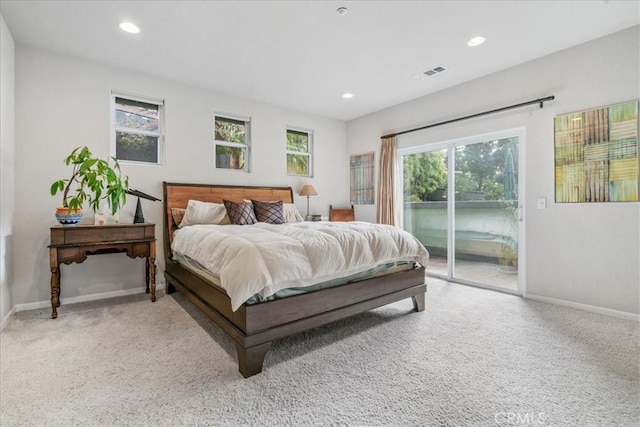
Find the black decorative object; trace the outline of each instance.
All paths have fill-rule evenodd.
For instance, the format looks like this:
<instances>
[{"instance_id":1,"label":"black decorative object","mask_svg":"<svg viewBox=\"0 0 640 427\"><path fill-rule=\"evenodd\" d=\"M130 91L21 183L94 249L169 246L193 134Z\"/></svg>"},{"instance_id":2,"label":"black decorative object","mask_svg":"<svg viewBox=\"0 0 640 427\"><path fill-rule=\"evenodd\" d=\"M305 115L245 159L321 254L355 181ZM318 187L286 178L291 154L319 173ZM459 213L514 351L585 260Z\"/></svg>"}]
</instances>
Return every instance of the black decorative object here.
<instances>
[{"instance_id":1,"label":"black decorative object","mask_svg":"<svg viewBox=\"0 0 640 427\"><path fill-rule=\"evenodd\" d=\"M133 224L140 223L144 223L145 221L141 205L140 199L141 197L148 200L155 201L161 201L161 199L156 198L152 196L135 189L128 189L126 194L132 195L138 197L136 209Z\"/></svg>"}]
</instances>

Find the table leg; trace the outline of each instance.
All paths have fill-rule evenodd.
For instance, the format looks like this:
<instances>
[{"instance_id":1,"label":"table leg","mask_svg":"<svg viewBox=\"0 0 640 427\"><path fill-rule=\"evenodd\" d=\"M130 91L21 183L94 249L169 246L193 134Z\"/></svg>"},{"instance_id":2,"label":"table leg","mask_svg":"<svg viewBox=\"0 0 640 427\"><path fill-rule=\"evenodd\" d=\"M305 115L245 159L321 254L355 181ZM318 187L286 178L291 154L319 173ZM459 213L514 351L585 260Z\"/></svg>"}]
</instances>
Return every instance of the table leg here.
<instances>
[{"instance_id":1,"label":"table leg","mask_svg":"<svg viewBox=\"0 0 640 427\"><path fill-rule=\"evenodd\" d=\"M145 279L146 287L145 291L146 293L150 293L150 289L149 285L150 281L150 262L149 257L146 257L145 266Z\"/></svg>"},{"instance_id":2,"label":"table leg","mask_svg":"<svg viewBox=\"0 0 640 427\"><path fill-rule=\"evenodd\" d=\"M154 302L156 301L156 267L155 258L151 258L150 266L151 292L151 301Z\"/></svg>"},{"instance_id":3,"label":"table leg","mask_svg":"<svg viewBox=\"0 0 640 427\"><path fill-rule=\"evenodd\" d=\"M155 296L156 288L156 252L155 239L150 243L149 250L149 257L147 258L147 262L151 261L149 267L147 270L148 275L150 276L151 286L151 301L154 302L156 301L156 294Z\"/></svg>"},{"instance_id":4,"label":"table leg","mask_svg":"<svg viewBox=\"0 0 640 427\"><path fill-rule=\"evenodd\" d=\"M61 270L59 266L57 269L57 279L58 287L57 285L58 295L58 300L57 307L60 307L61 303L60 304L61 296L61 285L60 287L61 281Z\"/></svg>"},{"instance_id":5,"label":"table leg","mask_svg":"<svg viewBox=\"0 0 640 427\"><path fill-rule=\"evenodd\" d=\"M51 301L52 313L51 315L52 319L56 319L58 315L57 308L60 304L59 300L60 290L60 280L59 267L51 269Z\"/></svg>"}]
</instances>

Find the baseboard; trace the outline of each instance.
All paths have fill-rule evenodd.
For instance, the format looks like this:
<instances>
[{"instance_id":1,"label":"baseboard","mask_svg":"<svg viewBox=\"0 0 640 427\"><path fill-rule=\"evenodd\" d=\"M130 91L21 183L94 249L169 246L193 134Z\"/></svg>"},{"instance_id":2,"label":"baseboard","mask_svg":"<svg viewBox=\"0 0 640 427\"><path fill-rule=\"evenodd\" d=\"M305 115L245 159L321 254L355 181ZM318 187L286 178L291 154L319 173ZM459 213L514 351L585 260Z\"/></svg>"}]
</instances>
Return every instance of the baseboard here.
<instances>
[{"instance_id":1,"label":"baseboard","mask_svg":"<svg viewBox=\"0 0 640 427\"><path fill-rule=\"evenodd\" d=\"M526 294L524 298L537 301L568 307L618 318L640 322L640 314L609 309L601 307L584 304L558 299L552 298L529 294Z\"/></svg>"},{"instance_id":2,"label":"baseboard","mask_svg":"<svg viewBox=\"0 0 640 427\"><path fill-rule=\"evenodd\" d=\"M568 307L618 318L640 322L640 314L621 311L558 299L530 294L526 294L523 298L538 301ZM70 304L97 300L117 297L145 293L145 288L135 288L133 289L123 290L66 298L61 298L61 304ZM29 310L40 309L50 307L50 300L32 303L20 304L14 306L5 317L0 325L0 331L3 330L12 315L17 312ZM158 284L156 290L165 290L165 284Z\"/></svg>"},{"instance_id":3,"label":"baseboard","mask_svg":"<svg viewBox=\"0 0 640 427\"><path fill-rule=\"evenodd\" d=\"M114 291L66 298L61 298L61 305L77 303L97 300L145 293L145 287ZM17 312L51 307L51 302L50 300L16 305L12 310ZM163 284L158 284L155 290L165 290L165 285Z\"/></svg>"},{"instance_id":4,"label":"baseboard","mask_svg":"<svg viewBox=\"0 0 640 427\"><path fill-rule=\"evenodd\" d=\"M13 306L9 312L4 318L0 324L0 331L2 331L6 325L11 316L17 311L16 306Z\"/></svg>"}]
</instances>

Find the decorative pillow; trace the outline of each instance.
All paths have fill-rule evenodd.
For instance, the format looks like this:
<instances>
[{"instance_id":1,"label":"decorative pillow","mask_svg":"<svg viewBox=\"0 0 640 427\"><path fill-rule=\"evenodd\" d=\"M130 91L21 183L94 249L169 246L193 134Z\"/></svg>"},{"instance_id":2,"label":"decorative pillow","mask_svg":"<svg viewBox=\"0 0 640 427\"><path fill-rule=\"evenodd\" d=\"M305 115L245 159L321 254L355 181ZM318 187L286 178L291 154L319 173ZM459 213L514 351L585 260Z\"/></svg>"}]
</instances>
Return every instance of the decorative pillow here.
<instances>
[{"instance_id":1,"label":"decorative pillow","mask_svg":"<svg viewBox=\"0 0 640 427\"><path fill-rule=\"evenodd\" d=\"M179 226L180 227L199 224L213 224L220 225L231 224L225 208L223 204L205 202L194 200L189 200L188 203L185 214Z\"/></svg>"},{"instance_id":2,"label":"decorative pillow","mask_svg":"<svg viewBox=\"0 0 640 427\"><path fill-rule=\"evenodd\" d=\"M284 221L287 223L303 222L304 220L294 203L284 203L283 205Z\"/></svg>"},{"instance_id":3,"label":"decorative pillow","mask_svg":"<svg viewBox=\"0 0 640 427\"><path fill-rule=\"evenodd\" d=\"M180 225L182 221L186 211L186 209L180 208L171 208L171 212L173 220L175 225L178 226Z\"/></svg>"},{"instance_id":4,"label":"decorative pillow","mask_svg":"<svg viewBox=\"0 0 640 427\"><path fill-rule=\"evenodd\" d=\"M284 222L283 204L282 201L272 202L267 202L263 201L251 200L253 205L255 214L258 222L264 222L274 224L283 224Z\"/></svg>"},{"instance_id":5,"label":"decorative pillow","mask_svg":"<svg viewBox=\"0 0 640 427\"><path fill-rule=\"evenodd\" d=\"M258 222L256 216L254 212L253 204L250 202L236 202L224 200L224 205L232 224L239 225L250 225Z\"/></svg>"}]
</instances>

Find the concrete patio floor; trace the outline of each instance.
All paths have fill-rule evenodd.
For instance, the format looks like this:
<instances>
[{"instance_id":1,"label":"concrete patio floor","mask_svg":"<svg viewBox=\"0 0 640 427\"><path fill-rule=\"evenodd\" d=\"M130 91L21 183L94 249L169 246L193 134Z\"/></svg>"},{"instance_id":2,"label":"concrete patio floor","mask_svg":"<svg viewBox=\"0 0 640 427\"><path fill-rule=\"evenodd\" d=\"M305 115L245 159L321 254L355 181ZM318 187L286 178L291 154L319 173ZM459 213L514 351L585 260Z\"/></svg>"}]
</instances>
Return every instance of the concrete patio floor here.
<instances>
[{"instance_id":1,"label":"concrete patio floor","mask_svg":"<svg viewBox=\"0 0 640 427\"><path fill-rule=\"evenodd\" d=\"M463 260L458 259L455 263L455 267L454 278L462 279L471 282L506 288L510 290L518 290L518 276L517 271L504 271L503 267L499 265L491 263ZM446 257L432 256L426 270L427 274L435 275L446 278L447 274L447 261Z\"/></svg>"}]
</instances>

